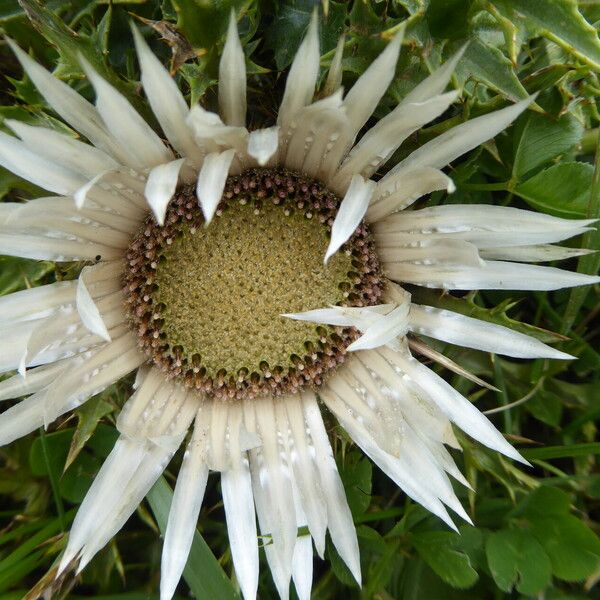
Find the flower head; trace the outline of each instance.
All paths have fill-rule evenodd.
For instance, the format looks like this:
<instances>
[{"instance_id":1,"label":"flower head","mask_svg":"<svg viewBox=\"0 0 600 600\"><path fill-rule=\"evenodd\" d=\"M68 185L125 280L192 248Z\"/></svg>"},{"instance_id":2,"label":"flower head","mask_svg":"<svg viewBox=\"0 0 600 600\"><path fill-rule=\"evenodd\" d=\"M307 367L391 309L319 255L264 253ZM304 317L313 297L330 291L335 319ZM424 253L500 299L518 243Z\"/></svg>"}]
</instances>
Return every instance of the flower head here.
<instances>
[{"instance_id":1,"label":"flower head","mask_svg":"<svg viewBox=\"0 0 600 600\"><path fill-rule=\"evenodd\" d=\"M316 12L288 75L276 125L252 131L247 130L245 58L232 15L219 70L219 116L197 105L190 109L176 85L136 28L132 28L145 94L163 133L159 136L122 95L81 58L81 64L96 93L95 107L46 71L10 40L11 47L48 104L87 141L16 121L6 121L16 136L0 133L0 164L56 195L27 202L0 204L0 253L36 259L86 262L78 278L19 292L0 298L2 372L19 371L0 383L0 398L28 396L0 416L0 440L5 444L55 420L131 372L137 371L134 391L118 418L119 438L78 511L59 570L76 561L81 570L129 518L185 439L189 437L171 508L163 549L161 599L171 599L186 562L210 470L219 472L234 566L245 599L255 598L258 582L258 532L271 539L264 549L279 595L286 598L292 578L300 598L310 597L313 547L323 557L326 532L357 581L361 578L356 533L322 419L319 399L370 458L411 497L455 529L447 508L466 521L471 520L456 497L449 476L468 486L446 447L459 448L453 425L490 448L521 462L521 456L469 401L411 354L428 350L412 334L518 358L571 358L534 339L501 326L413 302L402 284L457 290L499 289L546 290L597 282L597 278L527 263L573 257L574 251L551 245L586 231L592 221L560 219L514 208L458 204L407 211L415 200L433 191L455 189L443 166L504 130L533 101L533 97L457 126L390 166L390 159L408 136L447 110L459 93L445 91L461 51L415 88L395 109L371 128L363 130L393 77L404 34L400 31L346 94L340 87L343 44L339 44L321 96L314 100L319 70L318 20Z\"/></svg>"}]
</instances>

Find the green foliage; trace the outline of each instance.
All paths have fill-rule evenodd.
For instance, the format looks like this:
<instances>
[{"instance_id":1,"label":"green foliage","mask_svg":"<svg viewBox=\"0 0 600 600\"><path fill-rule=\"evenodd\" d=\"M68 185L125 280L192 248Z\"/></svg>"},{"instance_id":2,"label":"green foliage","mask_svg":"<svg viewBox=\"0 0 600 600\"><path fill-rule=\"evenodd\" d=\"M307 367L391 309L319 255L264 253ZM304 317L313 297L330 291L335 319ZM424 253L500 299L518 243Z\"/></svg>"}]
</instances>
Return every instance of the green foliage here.
<instances>
[{"instance_id":1,"label":"green foliage","mask_svg":"<svg viewBox=\"0 0 600 600\"><path fill-rule=\"evenodd\" d=\"M448 171L458 186L454 195L433 193L426 204L455 203L508 205L571 218L600 218L600 155L598 151L600 46L596 29L600 16L597 2L568 0L332 0L320 3L313 0L47 0L0 0L0 29L85 96L94 97L77 59L80 52L146 116L150 116L138 84L139 73L128 25L134 19L155 52L171 70L190 102L215 108L218 61L231 8L236 9L249 71L249 114L252 124L274 121L287 70L316 5L321 13L322 83L340 33L346 33L342 83L347 90L404 22L408 26L396 76L375 114L381 118L434 69L469 41L451 84L462 90L461 100L428 128L411 136L395 158L470 117L481 115L538 91L535 105L496 139L455 162ZM333 424L330 430L337 461L358 532L363 574L362 590L329 542L325 562L315 563L314 599L484 600L507 597L562 600L598 597L600 480L596 421L600 418L598 326L600 303L596 288L531 295L483 292L462 296L412 288L415 301L452 310L527 333L582 358L577 361L515 361L439 343L431 345L464 368L494 385L498 391L481 388L459 375L439 371L483 410L495 410L502 404L515 404L511 410L489 416L534 466L516 465L463 438L464 452L453 455L474 489L456 488L473 521L455 533L405 497ZM0 600L24 597L33 587L51 597L137 600L158 598L161 540L171 499L171 482L178 469L179 455L148 497L151 512L145 504L118 535L90 564L71 593L72 575L60 592L52 569L66 541L66 532L79 504L115 440L114 418L131 391L130 381L111 388L44 431L1 449ZM179 597L238 598L217 478L211 477ZM43 101L4 44L0 44L0 129L6 117L69 131ZM81 268L0 256L0 295L76 275ZM20 201L41 194L31 185L1 169L0 201ZM259 595L268 600L276 597L263 554ZM600 248L600 232L594 230L568 243L574 247ZM597 272L600 262L600 252L569 265L583 272Z\"/></svg>"},{"instance_id":2,"label":"green foliage","mask_svg":"<svg viewBox=\"0 0 600 600\"><path fill-rule=\"evenodd\" d=\"M542 592L551 581L551 565L550 560L540 544L529 532L518 529L508 529L492 533L487 538L486 551L488 562L493 579L501 590L509 592L515 587L522 594L532 596Z\"/></svg>"},{"instance_id":3,"label":"green foliage","mask_svg":"<svg viewBox=\"0 0 600 600\"><path fill-rule=\"evenodd\" d=\"M547 163L558 156L564 154L580 142L583 132L583 126L573 115L568 113L556 120L550 119L544 115L530 113L524 116L525 122L522 127L521 134L516 142L516 147L513 165L513 177L517 182L521 180L538 167Z\"/></svg>"},{"instance_id":4,"label":"green foliage","mask_svg":"<svg viewBox=\"0 0 600 600\"><path fill-rule=\"evenodd\" d=\"M454 588L463 589L472 587L478 581L478 574L473 568L468 554L461 549L462 538L458 535L448 532L425 532L416 534L413 538L413 544L418 554L443 581Z\"/></svg>"},{"instance_id":5,"label":"green foliage","mask_svg":"<svg viewBox=\"0 0 600 600\"><path fill-rule=\"evenodd\" d=\"M12 257L0 256L0 295L6 294L36 285L42 283L45 277L54 272L54 267L51 263L18 258Z\"/></svg>"},{"instance_id":6,"label":"green foliage","mask_svg":"<svg viewBox=\"0 0 600 600\"><path fill-rule=\"evenodd\" d=\"M574 218L584 218L587 214L589 204L593 172L593 168L590 164L582 162L563 162L547 168L515 187L515 192L536 210L561 217Z\"/></svg>"}]
</instances>

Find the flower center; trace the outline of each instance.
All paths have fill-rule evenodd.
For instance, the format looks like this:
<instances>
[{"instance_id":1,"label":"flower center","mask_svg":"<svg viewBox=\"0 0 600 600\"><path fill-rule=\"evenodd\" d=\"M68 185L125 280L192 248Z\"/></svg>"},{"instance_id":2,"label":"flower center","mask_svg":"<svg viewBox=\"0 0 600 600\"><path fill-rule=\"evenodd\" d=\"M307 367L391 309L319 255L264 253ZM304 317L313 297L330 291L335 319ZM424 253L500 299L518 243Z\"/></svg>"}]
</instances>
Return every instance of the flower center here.
<instances>
[{"instance_id":1,"label":"flower center","mask_svg":"<svg viewBox=\"0 0 600 600\"><path fill-rule=\"evenodd\" d=\"M182 378L188 386L218 398L249 398L263 393L288 394L307 384L319 385L325 373L343 360L346 346L358 335L352 328L326 327L282 317L282 313L293 313L335 305L361 306L375 304L381 295L379 267L369 232L362 224L347 244L324 265L323 260L329 241L330 231L340 200L318 182L281 169L255 169L228 178L220 205L211 223L206 226L192 187L183 187L171 202L162 228L150 217L128 250L125 288L132 325L138 334L142 350L170 376Z\"/></svg>"}]
</instances>

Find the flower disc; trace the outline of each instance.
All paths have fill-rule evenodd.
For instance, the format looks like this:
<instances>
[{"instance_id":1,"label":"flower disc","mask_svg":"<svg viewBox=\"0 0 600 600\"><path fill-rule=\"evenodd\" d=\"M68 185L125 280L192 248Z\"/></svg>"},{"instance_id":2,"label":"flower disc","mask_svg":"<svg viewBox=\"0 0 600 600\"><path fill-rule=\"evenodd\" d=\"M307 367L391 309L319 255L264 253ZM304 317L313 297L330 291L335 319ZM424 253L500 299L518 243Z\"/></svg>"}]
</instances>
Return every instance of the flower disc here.
<instances>
[{"instance_id":1,"label":"flower disc","mask_svg":"<svg viewBox=\"0 0 600 600\"><path fill-rule=\"evenodd\" d=\"M142 347L152 360L171 375L183 378L187 385L218 397L243 398L263 393L286 394L308 383L320 384L324 373L341 362L347 345L357 336L354 329L315 325L282 317L283 313L300 312L330 305L364 306L377 303L381 293L379 267L368 230L361 224L342 252L336 253L325 266L323 260L339 199L319 183L284 170L256 169L229 178L215 218L207 226L191 188L182 188L170 205L164 228L149 219L129 249L126 288L129 310Z\"/></svg>"}]
</instances>

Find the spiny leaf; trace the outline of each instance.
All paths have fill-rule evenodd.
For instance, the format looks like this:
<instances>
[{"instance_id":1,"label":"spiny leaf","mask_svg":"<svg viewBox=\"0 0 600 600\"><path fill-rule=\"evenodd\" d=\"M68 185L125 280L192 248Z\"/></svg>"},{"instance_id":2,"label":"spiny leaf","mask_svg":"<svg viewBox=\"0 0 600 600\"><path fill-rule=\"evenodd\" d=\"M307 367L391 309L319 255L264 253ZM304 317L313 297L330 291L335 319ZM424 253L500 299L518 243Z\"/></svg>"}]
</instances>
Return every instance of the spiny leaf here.
<instances>
[{"instance_id":1,"label":"spiny leaf","mask_svg":"<svg viewBox=\"0 0 600 600\"><path fill-rule=\"evenodd\" d=\"M512 64L509 60L499 49L488 44L481 40L474 40L469 45L461 62L459 71L466 77L471 76L483 82L491 88L505 95L512 100L516 101L527 97L528 93L520 82Z\"/></svg>"},{"instance_id":2,"label":"spiny leaf","mask_svg":"<svg viewBox=\"0 0 600 600\"><path fill-rule=\"evenodd\" d=\"M595 28L587 22L579 11L576 0L494 0L493 4L503 9L504 13L510 16L515 12L519 13L526 19L527 25L541 35L545 36L554 41L565 49L596 69L600 69L600 42Z\"/></svg>"},{"instance_id":3,"label":"spiny leaf","mask_svg":"<svg viewBox=\"0 0 600 600\"><path fill-rule=\"evenodd\" d=\"M127 84L114 73L111 69L107 68L102 59L102 54L89 37L76 33L67 26L62 19L48 8L39 3L38 0L18 0L25 11L33 26L52 44L56 46L60 54L76 72L82 73L78 57L82 55L95 69L105 79L128 98L131 103L145 116L150 115L145 105L135 93L133 84Z\"/></svg>"}]
</instances>

